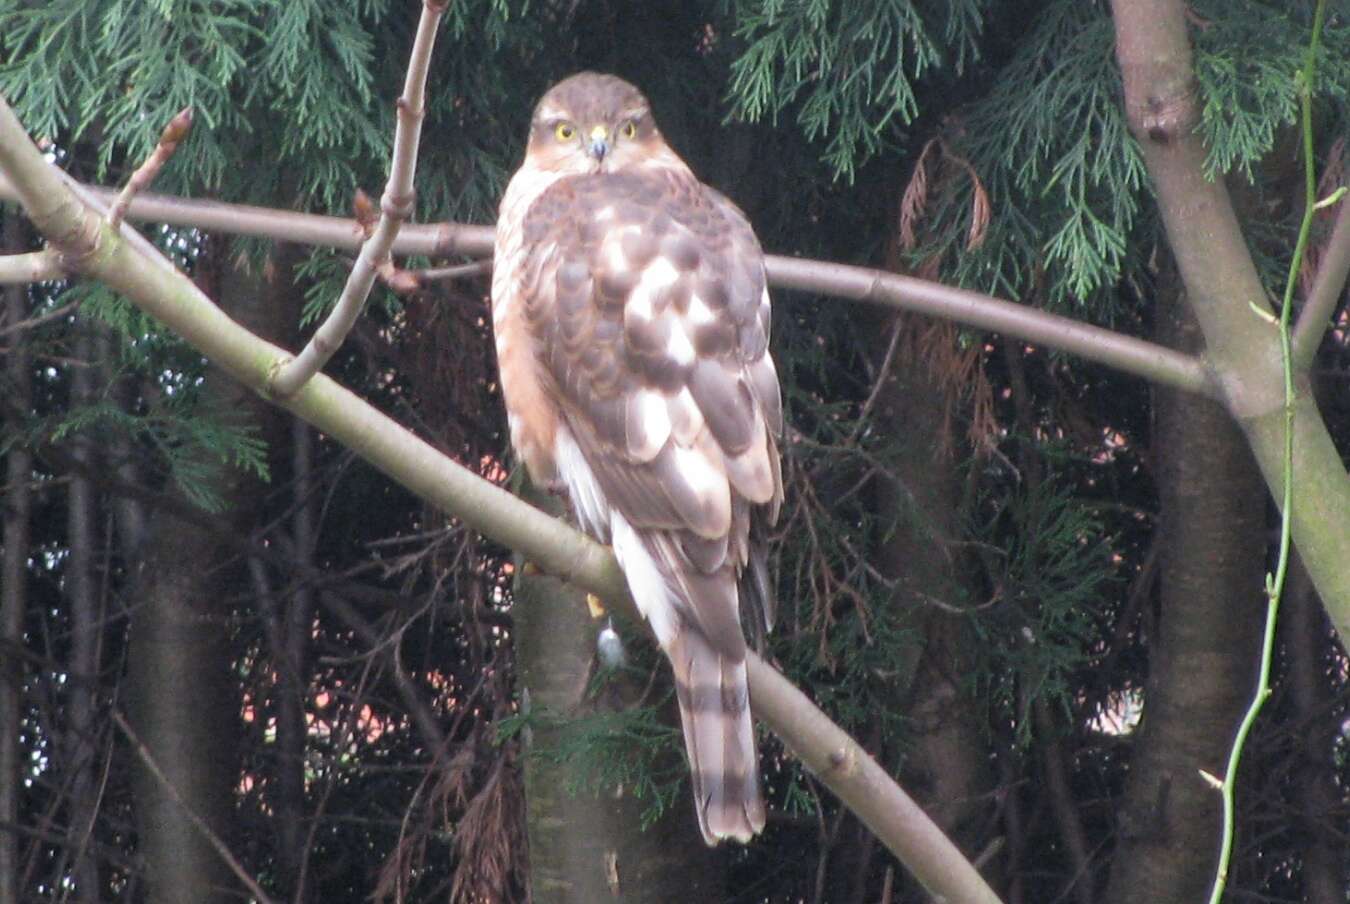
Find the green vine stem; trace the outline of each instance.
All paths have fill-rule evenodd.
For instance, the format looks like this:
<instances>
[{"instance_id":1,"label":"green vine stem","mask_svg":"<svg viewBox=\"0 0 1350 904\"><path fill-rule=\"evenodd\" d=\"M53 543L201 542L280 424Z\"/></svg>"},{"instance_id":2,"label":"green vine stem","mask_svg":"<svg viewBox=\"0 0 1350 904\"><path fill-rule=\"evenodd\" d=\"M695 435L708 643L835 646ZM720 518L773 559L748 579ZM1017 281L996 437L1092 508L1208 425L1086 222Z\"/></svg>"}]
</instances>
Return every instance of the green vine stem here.
<instances>
[{"instance_id":1,"label":"green vine stem","mask_svg":"<svg viewBox=\"0 0 1350 904\"><path fill-rule=\"evenodd\" d=\"M1219 904L1227 883L1235 830L1235 812L1234 795L1237 773L1248 735L1270 693L1270 676L1274 652L1278 610L1286 579L1290 557L1293 472L1293 425L1295 394L1291 351L1290 324L1293 296L1311 232L1312 221L1317 209L1314 148L1312 126L1312 100L1316 71L1316 61L1325 14L1326 0L1318 0L1304 66L1296 77L1301 105L1301 122L1305 177L1305 207L1286 283L1278 325L1281 343L1285 396L1285 416L1282 517L1278 563L1275 575L1267 575L1266 590L1268 601L1257 689L1237 731L1222 782L1202 771L1203 776L1221 790L1223 809L1222 841L1216 873L1209 900L1211 904Z\"/></svg>"}]
</instances>

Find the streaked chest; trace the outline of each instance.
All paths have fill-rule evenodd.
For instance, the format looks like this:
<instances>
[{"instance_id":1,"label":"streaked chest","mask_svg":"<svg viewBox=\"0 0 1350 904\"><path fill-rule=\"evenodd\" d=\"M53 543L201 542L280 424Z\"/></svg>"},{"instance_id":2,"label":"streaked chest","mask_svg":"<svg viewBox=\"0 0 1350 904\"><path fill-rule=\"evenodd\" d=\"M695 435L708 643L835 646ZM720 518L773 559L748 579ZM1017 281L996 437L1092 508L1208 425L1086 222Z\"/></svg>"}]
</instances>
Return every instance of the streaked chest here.
<instances>
[{"instance_id":1,"label":"streaked chest","mask_svg":"<svg viewBox=\"0 0 1350 904\"><path fill-rule=\"evenodd\" d=\"M512 179L501 203L495 238L492 301L493 326L502 390L514 450L537 484L548 487L557 480L554 452L558 410L549 388L551 381L540 359L538 346L524 315L528 297L541 288L527 270L530 261L542 257L526 244L523 222L530 205L560 176L523 167Z\"/></svg>"}]
</instances>

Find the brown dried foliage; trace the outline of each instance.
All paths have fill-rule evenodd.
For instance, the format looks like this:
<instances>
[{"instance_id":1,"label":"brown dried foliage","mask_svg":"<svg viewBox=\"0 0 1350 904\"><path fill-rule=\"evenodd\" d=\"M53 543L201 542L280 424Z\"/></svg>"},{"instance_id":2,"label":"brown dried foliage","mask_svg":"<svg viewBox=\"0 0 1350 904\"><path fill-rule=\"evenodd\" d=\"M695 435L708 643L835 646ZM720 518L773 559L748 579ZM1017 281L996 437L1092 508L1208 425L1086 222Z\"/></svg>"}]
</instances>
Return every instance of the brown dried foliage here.
<instances>
[{"instance_id":1,"label":"brown dried foliage","mask_svg":"<svg viewBox=\"0 0 1350 904\"><path fill-rule=\"evenodd\" d=\"M949 192L955 188L955 180L962 176L969 179L972 191L970 221L966 241L966 250L973 251L981 246L986 236L992 213L989 196L977 172L967 159L952 151L941 138L932 138L924 145L901 200L898 223L900 248L905 251L913 251L920 243L915 229L921 225L928 204L930 189Z\"/></svg>"},{"instance_id":2,"label":"brown dried foliage","mask_svg":"<svg viewBox=\"0 0 1350 904\"><path fill-rule=\"evenodd\" d=\"M968 405L966 438L977 453L987 453L997 444L1000 427L994 412L993 391L985 369L986 346L984 342L962 341L962 330L953 323L925 318L901 316L901 353L911 360L921 362L936 381L946 400L940 443L943 454L955 454L956 418L959 409Z\"/></svg>"},{"instance_id":3,"label":"brown dried foliage","mask_svg":"<svg viewBox=\"0 0 1350 904\"><path fill-rule=\"evenodd\" d=\"M431 765L406 814L398 843L383 864L371 900L399 904L407 900L412 878L425 867L430 843L452 831L455 867L450 881L448 900L453 904L529 900L524 794L515 744L495 746L485 739L489 729L484 727L462 745L447 763L439 759Z\"/></svg>"},{"instance_id":4,"label":"brown dried foliage","mask_svg":"<svg viewBox=\"0 0 1350 904\"><path fill-rule=\"evenodd\" d=\"M449 898L453 902L492 902L520 899L520 894L528 890L527 867L522 853L527 850L523 815L525 806L521 775L513 755L498 755L485 783L464 809L455 831L455 850L458 863Z\"/></svg>"}]
</instances>

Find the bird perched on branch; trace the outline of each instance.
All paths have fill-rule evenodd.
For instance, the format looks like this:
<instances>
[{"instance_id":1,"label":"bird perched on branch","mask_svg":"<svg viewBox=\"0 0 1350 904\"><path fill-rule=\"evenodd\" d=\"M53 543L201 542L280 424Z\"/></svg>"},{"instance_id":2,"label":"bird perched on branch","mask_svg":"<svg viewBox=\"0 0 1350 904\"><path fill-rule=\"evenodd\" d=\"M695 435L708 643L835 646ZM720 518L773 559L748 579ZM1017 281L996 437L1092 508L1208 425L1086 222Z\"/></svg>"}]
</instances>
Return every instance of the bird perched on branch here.
<instances>
[{"instance_id":1,"label":"bird perched on branch","mask_svg":"<svg viewBox=\"0 0 1350 904\"><path fill-rule=\"evenodd\" d=\"M778 447L783 418L778 379L768 348L770 312L762 250L743 213L723 195L701 183L659 133L646 98L633 86L614 76L583 72L558 83L541 98L532 116L526 157L503 196L496 233L492 298L496 344L513 448L537 485L566 493L583 529L613 548L637 604L672 664L700 828L708 845L729 837L745 842L763 827L765 815L749 704L741 614L767 628L774 614L763 535L777 519L783 493Z\"/></svg>"}]
</instances>

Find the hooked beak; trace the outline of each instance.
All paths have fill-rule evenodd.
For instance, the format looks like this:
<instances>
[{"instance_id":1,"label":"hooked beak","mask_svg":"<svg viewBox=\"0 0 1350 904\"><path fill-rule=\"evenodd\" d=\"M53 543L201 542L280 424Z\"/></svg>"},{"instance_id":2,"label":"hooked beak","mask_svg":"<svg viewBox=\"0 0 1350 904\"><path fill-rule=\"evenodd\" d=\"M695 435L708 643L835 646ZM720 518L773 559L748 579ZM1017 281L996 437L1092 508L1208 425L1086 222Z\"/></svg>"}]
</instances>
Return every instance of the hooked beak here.
<instances>
[{"instance_id":1,"label":"hooked beak","mask_svg":"<svg viewBox=\"0 0 1350 904\"><path fill-rule=\"evenodd\" d=\"M602 161L611 147L607 128L602 125L595 125L589 133L586 149L597 161Z\"/></svg>"}]
</instances>

